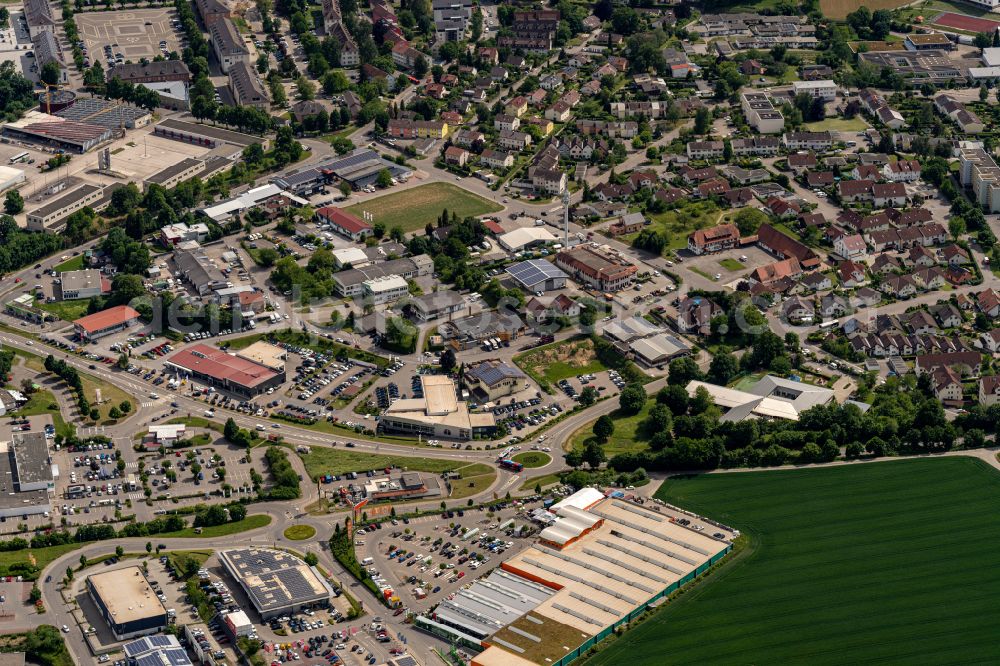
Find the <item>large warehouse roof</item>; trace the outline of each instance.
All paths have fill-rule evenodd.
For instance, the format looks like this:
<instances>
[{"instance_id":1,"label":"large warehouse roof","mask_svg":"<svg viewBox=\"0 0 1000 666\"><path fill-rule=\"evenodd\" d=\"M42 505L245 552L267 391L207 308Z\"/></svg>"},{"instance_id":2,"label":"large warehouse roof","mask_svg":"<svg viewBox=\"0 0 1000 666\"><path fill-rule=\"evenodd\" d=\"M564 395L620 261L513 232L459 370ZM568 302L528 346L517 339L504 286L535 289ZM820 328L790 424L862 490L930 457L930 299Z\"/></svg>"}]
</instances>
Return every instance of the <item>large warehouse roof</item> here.
<instances>
[{"instance_id":1,"label":"large warehouse roof","mask_svg":"<svg viewBox=\"0 0 1000 666\"><path fill-rule=\"evenodd\" d=\"M138 565L125 568L91 575L88 579L91 586L96 592L116 623L121 625L138 620L165 615L165 609L143 574Z\"/></svg>"},{"instance_id":2,"label":"large warehouse roof","mask_svg":"<svg viewBox=\"0 0 1000 666\"><path fill-rule=\"evenodd\" d=\"M264 612L307 603L329 597L333 593L331 588L312 568L293 555L276 550L260 548L243 548L219 552L219 557L231 575L241 583L259 612Z\"/></svg>"},{"instance_id":3,"label":"large warehouse roof","mask_svg":"<svg viewBox=\"0 0 1000 666\"><path fill-rule=\"evenodd\" d=\"M278 373L270 368L250 360L229 354L219 349L203 344L196 344L178 352L168 359L169 364L190 371L250 388L275 377Z\"/></svg>"},{"instance_id":4,"label":"large warehouse roof","mask_svg":"<svg viewBox=\"0 0 1000 666\"><path fill-rule=\"evenodd\" d=\"M73 324L78 327L89 333L99 332L124 323L130 320L139 318L140 314L134 309L128 306L122 305L118 305L93 314L82 317L74 321Z\"/></svg>"}]
</instances>

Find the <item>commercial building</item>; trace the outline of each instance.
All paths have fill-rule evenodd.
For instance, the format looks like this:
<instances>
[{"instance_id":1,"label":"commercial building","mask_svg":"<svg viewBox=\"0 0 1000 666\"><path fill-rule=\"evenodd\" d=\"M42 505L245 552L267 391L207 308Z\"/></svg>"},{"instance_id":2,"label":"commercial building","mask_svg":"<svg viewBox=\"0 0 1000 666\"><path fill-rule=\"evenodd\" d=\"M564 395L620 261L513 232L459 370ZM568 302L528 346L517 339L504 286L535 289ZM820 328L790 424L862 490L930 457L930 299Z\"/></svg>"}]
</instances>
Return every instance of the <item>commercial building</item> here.
<instances>
[{"instance_id":1,"label":"commercial building","mask_svg":"<svg viewBox=\"0 0 1000 666\"><path fill-rule=\"evenodd\" d=\"M285 206L307 206L309 202L284 190L274 184L268 184L253 188L234 198L200 209L199 213L220 224L241 215L249 209L260 206L266 206L272 202L279 202Z\"/></svg>"},{"instance_id":2,"label":"commercial building","mask_svg":"<svg viewBox=\"0 0 1000 666\"><path fill-rule=\"evenodd\" d=\"M269 100L268 95L258 75L248 62L241 60L233 64L229 71L229 87L236 105L258 108L266 111L269 107Z\"/></svg>"},{"instance_id":3,"label":"commercial building","mask_svg":"<svg viewBox=\"0 0 1000 666\"><path fill-rule=\"evenodd\" d=\"M407 303L409 314L419 321L424 322L431 321L454 313L464 309L465 305L465 298L457 292L449 290L444 290L427 293L413 298Z\"/></svg>"},{"instance_id":4,"label":"commercial building","mask_svg":"<svg viewBox=\"0 0 1000 666\"><path fill-rule=\"evenodd\" d=\"M28 111L21 119L3 124L3 134L10 138L63 150L73 153L81 154L111 140L115 134L113 130L93 123L68 120L58 115L50 115L37 111Z\"/></svg>"},{"instance_id":5,"label":"commercial building","mask_svg":"<svg viewBox=\"0 0 1000 666\"><path fill-rule=\"evenodd\" d=\"M265 341L258 341L245 348L236 352L236 356L264 366L276 372L284 372L287 359L287 351L283 348Z\"/></svg>"},{"instance_id":6,"label":"commercial building","mask_svg":"<svg viewBox=\"0 0 1000 666\"><path fill-rule=\"evenodd\" d=\"M226 277L202 248L187 250L179 248L174 251L173 260L176 267L176 274L198 294L204 296L214 291L228 286Z\"/></svg>"},{"instance_id":7,"label":"commercial building","mask_svg":"<svg viewBox=\"0 0 1000 666\"><path fill-rule=\"evenodd\" d=\"M125 644L123 648L126 657L125 664L140 666L193 666L186 651L180 644L177 638L172 635L157 635L153 636L147 636Z\"/></svg>"},{"instance_id":8,"label":"commercial building","mask_svg":"<svg viewBox=\"0 0 1000 666\"><path fill-rule=\"evenodd\" d=\"M98 269L83 269L74 271L68 271L60 274L60 292L62 300L70 300L87 299L108 294L111 290L111 281Z\"/></svg>"},{"instance_id":9,"label":"commercial building","mask_svg":"<svg viewBox=\"0 0 1000 666\"><path fill-rule=\"evenodd\" d=\"M111 68L107 75L107 79L119 78L123 81L144 87L158 93L161 105L176 110L188 108L189 98L190 71L182 60L166 60L164 61L150 61L117 65Z\"/></svg>"},{"instance_id":10,"label":"commercial building","mask_svg":"<svg viewBox=\"0 0 1000 666\"><path fill-rule=\"evenodd\" d=\"M209 148L218 148L224 145L233 146L234 155L239 155L243 148L255 144L259 144L266 150L269 144L265 138L199 123L185 121L174 118L167 118L156 125L153 131L154 135Z\"/></svg>"},{"instance_id":11,"label":"commercial building","mask_svg":"<svg viewBox=\"0 0 1000 666\"><path fill-rule=\"evenodd\" d=\"M834 392L826 388L767 375L746 391L733 389L696 380L689 383L686 388L690 396L694 396L699 388L706 389L716 406L726 410L720 421L740 421L750 418L765 418L798 421L802 412L816 406L828 405L834 401Z\"/></svg>"},{"instance_id":12,"label":"commercial building","mask_svg":"<svg viewBox=\"0 0 1000 666\"><path fill-rule=\"evenodd\" d=\"M69 81L68 72L58 40L53 31L42 31L32 36L32 45L34 49L35 64L40 72L44 66L53 62L58 68L58 82L64 84Z\"/></svg>"},{"instance_id":13,"label":"commercial building","mask_svg":"<svg viewBox=\"0 0 1000 666\"><path fill-rule=\"evenodd\" d=\"M484 311L456 319L450 319L439 326L439 332L449 343L454 350L460 351L474 347L487 340L497 339L501 341L510 341L516 339L526 328L525 324L519 315L500 311Z\"/></svg>"},{"instance_id":14,"label":"commercial building","mask_svg":"<svg viewBox=\"0 0 1000 666\"><path fill-rule=\"evenodd\" d=\"M195 344L176 353L165 361L165 365L213 387L245 396L254 396L281 385L285 380L285 372L276 370L255 361L244 358L204 344Z\"/></svg>"},{"instance_id":15,"label":"commercial building","mask_svg":"<svg viewBox=\"0 0 1000 666\"><path fill-rule=\"evenodd\" d=\"M359 148L353 152L340 158L325 163L316 168L322 168L331 175L349 184L355 189L362 189L370 185L375 184L381 171L387 170L393 178L399 181L405 181L413 174L410 170L384 158L376 151L366 148Z\"/></svg>"},{"instance_id":16,"label":"commercial building","mask_svg":"<svg viewBox=\"0 0 1000 666\"><path fill-rule=\"evenodd\" d=\"M397 259L378 264L341 271L333 275L335 293L343 297L352 297L361 296L364 292L364 283L377 278L393 275L408 279L430 274L433 270L433 262L428 255L417 255L417 256Z\"/></svg>"},{"instance_id":17,"label":"commercial building","mask_svg":"<svg viewBox=\"0 0 1000 666\"><path fill-rule=\"evenodd\" d=\"M0 192L4 191L25 182L26 180L25 171L4 165L0 165Z\"/></svg>"},{"instance_id":18,"label":"commercial building","mask_svg":"<svg viewBox=\"0 0 1000 666\"><path fill-rule=\"evenodd\" d=\"M210 41L223 73L228 73L236 63L241 62L249 64L250 58L250 53L233 22L228 18L223 18L209 26Z\"/></svg>"},{"instance_id":19,"label":"commercial building","mask_svg":"<svg viewBox=\"0 0 1000 666\"><path fill-rule=\"evenodd\" d=\"M502 247L507 250L514 253L550 243L554 242L558 239L552 233L542 226L536 226L532 227L523 227L501 235L497 239Z\"/></svg>"},{"instance_id":20,"label":"commercial building","mask_svg":"<svg viewBox=\"0 0 1000 666\"><path fill-rule=\"evenodd\" d=\"M741 94L741 106L747 123L763 134L776 134L782 132L784 128L784 119L779 110L774 106L766 93L751 90Z\"/></svg>"},{"instance_id":21,"label":"commercial building","mask_svg":"<svg viewBox=\"0 0 1000 666\"><path fill-rule=\"evenodd\" d=\"M556 265L564 269L577 280L603 292L614 292L625 288L631 284L634 277L638 271L637 267L630 263L621 256L600 248L595 248L589 245L582 245L575 248L562 250L556 254Z\"/></svg>"},{"instance_id":22,"label":"commercial building","mask_svg":"<svg viewBox=\"0 0 1000 666\"><path fill-rule=\"evenodd\" d=\"M566 273L549 261L532 259L509 266L506 270L510 277L526 290L531 293L548 291L565 288L568 277Z\"/></svg>"},{"instance_id":23,"label":"commercial building","mask_svg":"<svg viewBox=\"0 0 1000 666\"><path fill-rule=\"evenodd\" d=\"M48 321L54 321L56 317L44 309L35 306L35 298L33 293L23 293L4 303L4 311L9 315L28 321L39 324Z\"/></svg>"},{"instance_id":24,"label":"commercial building","mask_svg":"<svg viewBox=\"0 0 1000 666\"><path fill-rule=\"evenodd\" d=\"M167 626L167 612L138 565L87 576L86 584L89 595L97 608L109 626L116 639L123 640L157 632Z\"/></svg>"},{"instance_id":25,"label":"commercial building","mask_svg":"<svg viewBox=\"0 0 1000 666\"><path fill-rule=\"evenodd\" d=\"M102 186L86 183L72 191L45 204L27 213L27 228L32 231L46 231L54 233L61 233L65 228L65 218L75 212L93 204L101 200L104 190Z\"/></svg>"},{"instance_id":26,"label":"commercial building","mask_svg":"<svg viewBox=\"0 0 1000 666\"><path fill-rule=\"evenodd\" d=\"M198 176L205 170L205 161L197 158L185 158L153 174L145 180L147 186L155 184L167 189L171 189L182 182ZM187 226L182 223L170 226Z\"/></svg>"},{"instance_id":27,"label":"commercial building","mask_svg":"<svg viewBox=\"0 0 1000 666\"><path fill-rule=\"evenodd\" d=\"M427 437L438 437L470 441L474 435L490 433L496 426L493 412L479 413L470 412L466 403L458 400L455 383L451 378L443 375L420 375L423 397L395 400L378 419L379 429L388 432L398 432L421 435Z\"/></svg>"},{"instance_id":28,"label":"commercial building","mask_svg":"<svg viewBox=\"0 0 1000 666\"><path fill-rule=\"evenodd\" d=\"M408 294L409 286L407 280L397 275L386 275L367 280L362 283L363 290L362 295L363 299L366 304L378 305L397 301Z\"/></svg>"},{"instance_id":29,"label":"commercial building","mask_svg":"<svg viewBox=\"0 0 1000 666\"><path fill-rule=\"evenodd\" d=\"M295 556L282 551L265 548L238 548L218 552L218 557L226 570L243 588L261 619L266 620L286 614L292 614L308 609L327 606L333 591L328 583L317 571Z\"/></svg>"},{"instance_id":30,"label":"commercial building","mask_svg":"<svg viewBox=\"0 0 1000 666\"><path fill-rule=\"evenodd\" d=\"M316 210L315 214L318 219L330 225L333 231L355 242L360 241L373 234L373 229L371 225L352 214L340 208L326 206Z\"/></svg>"},{"instance_id":31,"label":"commercial building","mask_svg":"<svg viewBox=\"0 0 1000 666\"><path fill-rule=\"evenodd\" d=\"M364 483L364 496L371 502L437 497L445 495L437 478L428 476L424 476L416 472L405 472L398 474L374 477Z\"/></svg>"},{"instance_id":32,"label":"commercial building","mask_svg":"<svg viewBox=\"0 0 1000 666\"><path fill-rule=\"evenodd\" d=\"M51 510L50 501L50 491L54 485L54 477L44 432L14 433L11 441L0 441L0 518L25 518L30 515L42 514Z\"/></svg>"},{"instance_id":33,"label":"commercial building","mask_svg":"<svg viewBox=\"0 0 1000 666\"><path fill-rule=\"evenodd\" d=\"M858 60L870 63L880 70L886 68L895 71L911 86L919 86L925 83L929 83L942 87L951 81L966 81L968 74L968 67L962 64L960 60L950 58L946 51L935 49L931 50L910 51L904 50L863 52L858 54Z\"/></svg>"},{"instance_id":34,"label":"commercial building","mask_svg":"<svg viewBox=\"0 0 1000 666\"><path fill-rule=\"evenodd\" d=\"M93 341L106 336L128 328L137 323L140 315L135 309L126 305L118 305L93 314L87 315L74 321L73 323L76 335L83 341Z\"/></svg>"},{"instance_id":35,"label":"commercial building","mask_svg":"<svg viewBox=\"0 0 1000 666\"><path fill-rule=\"evenodd\" d=\"M620 492L606 495L589 487L556 504L536 519L545 526L535 544L501 564L497 569L441 601L433 611L416 617L417 626L478 652L471 659L472 666L566 666L600 641L703 573L731 550L735 531L706 520L719 538L683 525L664 512L625 500Z\"/></svg>"},{"instance_id":36,"label":"commercial building","mask_svg":"<svg viewBox=\"0 0 1000 666\"><path fill-rule=\"evenodd\" d=\"M499 398L511 395L520 391L526 379L526 374L517 368L497 359L492 359L480 362L466 369L464 376L464 380L471 390L476 391L490 401L494 401Z\"/></svg>"}]
</instances>

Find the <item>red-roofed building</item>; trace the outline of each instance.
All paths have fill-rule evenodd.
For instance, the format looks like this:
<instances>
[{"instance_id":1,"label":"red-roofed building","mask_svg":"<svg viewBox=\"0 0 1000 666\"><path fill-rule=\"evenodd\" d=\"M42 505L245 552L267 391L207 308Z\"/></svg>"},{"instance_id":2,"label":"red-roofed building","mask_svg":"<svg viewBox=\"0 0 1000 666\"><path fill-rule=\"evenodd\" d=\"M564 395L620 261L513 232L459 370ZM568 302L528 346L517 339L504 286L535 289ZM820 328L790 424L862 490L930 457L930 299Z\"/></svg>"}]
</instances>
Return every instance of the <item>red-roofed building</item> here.
<instances>
[{"instance_id":1,"label":"red-roofed building","mask_svg":"<svg viewBox=\"0 0 1000 666\"><path fill-rule=\"evenodd\" d=\"M203 344L196 344L175 354L166 361L165 365L218 388L246 396L252 396L265 392L268 388L280 386L285 380L285 372L272 369L264 365L245 358L229 354L222 350Z\"/></svg>"},{"instance_id":2,"label":"red-roofed building","mask_svg":"<svg viewBox=\"0 0 1000 666\"><path fill-rule=\"evenodd\" d=\"M339 208L333 207L322 207L316 211L316 217L330 224L336 232L354 241L360 241L372 234L372 227L365 221Z\"/></svg>"},{"instance_id":3,"label":"red-roofed building","mask_svg":"<svg viewBox=\"0 0 1000 666\"><path fill-rule=\"evenodd\" d=\"M73 322L76 334L80 339L92 341L128 328L137 322L139 314L136 310L128 306L120 305L78 319Z\"/></svg>"},{"instance_id":4,"label":"red-roofed building","mask_svg":"<svg viewBox=\"0 0 1000 666\"><path fill-rule=\"evenodd\" d=\"M259 313L265 310L266 304L263 293L258 291L242 292L239 295L239 301L240 311L245 313L248 312Z\"/></svg>"}]
</instances>

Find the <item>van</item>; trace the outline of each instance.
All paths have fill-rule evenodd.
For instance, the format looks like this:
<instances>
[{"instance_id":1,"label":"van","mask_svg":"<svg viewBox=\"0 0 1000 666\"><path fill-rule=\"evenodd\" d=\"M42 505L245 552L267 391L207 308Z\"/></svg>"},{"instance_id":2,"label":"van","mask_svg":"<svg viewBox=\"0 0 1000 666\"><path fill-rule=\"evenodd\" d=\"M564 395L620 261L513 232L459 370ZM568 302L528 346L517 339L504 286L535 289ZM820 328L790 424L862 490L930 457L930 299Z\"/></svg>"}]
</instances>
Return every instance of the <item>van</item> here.
<instances>
[{"instance_id":1,"label":"van","mask_svg":"<svg viewBox=\"0 0 1000 666\"><path fill-rule=\"evenodd\" d=\"M371 557L367 557L362 560L361 563L362 566L366 566L370 565L374 563L374 559Z\"/></svg>"}]
</instances>

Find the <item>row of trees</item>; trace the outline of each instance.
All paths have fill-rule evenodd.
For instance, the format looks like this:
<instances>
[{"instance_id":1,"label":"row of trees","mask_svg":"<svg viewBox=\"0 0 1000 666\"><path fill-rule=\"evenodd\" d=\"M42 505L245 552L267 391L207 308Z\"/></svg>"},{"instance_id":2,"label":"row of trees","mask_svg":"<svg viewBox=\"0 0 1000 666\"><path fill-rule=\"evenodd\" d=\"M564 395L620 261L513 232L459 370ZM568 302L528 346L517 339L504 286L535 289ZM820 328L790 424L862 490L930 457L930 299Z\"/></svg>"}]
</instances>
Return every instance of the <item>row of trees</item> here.
<instances>
[{"instance_id":1,"label":"row of trees","mask_svg":"<svg viewBox=\"0 0 1000 666\"><path fill-rule=\"evenodd\" d=\"M68 385L71 391L75 394L79 411L81 415L91 415L91 407L84 393L81 379L76 369L68 364L62 359L56 359L53 355L49 354L44 361L45 370L56 375Z\"/></svg>"}]
</instances>

